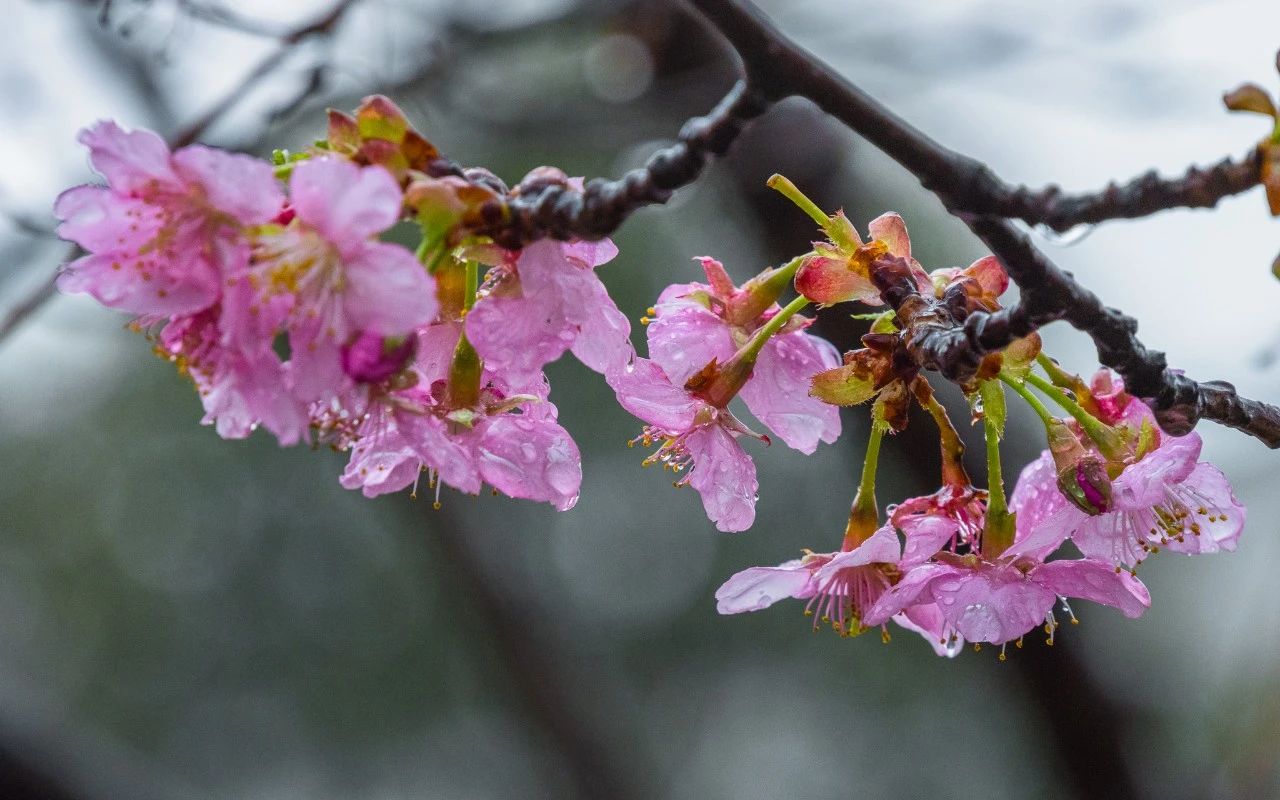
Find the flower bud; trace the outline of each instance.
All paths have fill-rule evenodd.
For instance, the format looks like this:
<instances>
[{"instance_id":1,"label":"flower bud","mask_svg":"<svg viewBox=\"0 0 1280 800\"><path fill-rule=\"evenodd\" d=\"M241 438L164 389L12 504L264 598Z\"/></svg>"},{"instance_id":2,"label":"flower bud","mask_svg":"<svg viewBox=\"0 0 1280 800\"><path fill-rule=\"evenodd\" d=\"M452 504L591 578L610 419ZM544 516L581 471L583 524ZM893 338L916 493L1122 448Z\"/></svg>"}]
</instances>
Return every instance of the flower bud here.
<instances>
[{"instance_id":1,"label":"flower bud","mask_svg":"<svg viewBox=\"0 0 1280 800\"><path fill-rule=\"evenodd\" d=\"M1056 421L1048 427L1050 453L1054 460L1058 478L1058 486L1063 495L1079 508L1092 516L1104 513L1111 508L1112 490L1105 463L1097 454L1087 451L1074 432L1062 421Z\"/></svg>"},{"instance_id":2,"label":"flower bud","mask_svg":"<svg viewBox=\"0 0 1280 800\"><path fill-rule=\"evenodd\" d=\"M344 372L359 383L381 383L402 369L415 353L416 337L385 338L377 334L365 332L341 349L341 361Z\"/></svg>"}]
</instances>

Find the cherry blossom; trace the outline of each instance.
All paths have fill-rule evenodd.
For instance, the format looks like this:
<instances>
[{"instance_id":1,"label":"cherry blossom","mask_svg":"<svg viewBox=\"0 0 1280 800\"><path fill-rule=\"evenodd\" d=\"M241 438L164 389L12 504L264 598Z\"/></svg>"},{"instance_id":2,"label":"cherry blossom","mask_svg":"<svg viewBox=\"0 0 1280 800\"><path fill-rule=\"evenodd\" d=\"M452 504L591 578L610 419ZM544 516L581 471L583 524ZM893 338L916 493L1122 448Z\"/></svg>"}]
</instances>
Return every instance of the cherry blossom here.
<instances>
[{"instance_id":1,"label":"cherry blossom","mask_svg":"<svg viewBox=\"0 0 1280 800\"><path fill-rule=\"evenodd\" d=\"M172 153L162 139L148 130L126 131L112 121L102 121L80 132L79 141L89 148L91 164L108 180L108 186L80 186L67 190L56 200L54 212L61 221L59 235L82 246L88 253L65 267L57 282L61 291L88 293L105 306L141 315L165 316L197 313L217 302L224 276L242 269L250 256L246 228L269 221L280 209L284 198L267 163L195 144Z\"/></svg>"},{"instance_id":2,"label":"cherry blossom","mask_svg":"<svg viewBox=\"0 0 1280 800\"><path fill-rule=\"evenodd\" d=\"M740 288L734 285L720 262L706 256L698 259L708 278L708 283L675 284L663 290L646 329L650 357L661 366L673 383L683 384L711 362L727 363L761 326L779 312L775 292L767 289L770 270ZM754 415L790 447L811 455L820 442L833 443L840 434L839 410L808 395L811 376L839 364L839 354L829 342L805 332L812 320L793 315L762 347L750 376L738 393Z\"/></svg>"},{"instance_id":3,"label":"cherry blossom","mask_svg":"<svg viewBox=\"0 0 1280 800\"><path fill-rule=\"evenodd\" d=\"M688 473L677 481L678 486L689 485L699 492L707 516L722 532L744 531L754 523L758 484L755 465L737 440L741 435L754 435L725 408L715 406L674 383L657 362L637 357L633 363L612 372L607 376L620 404L646 424L638 441L648 445L659 441L660 447L644 461L646 465L660 463L678 473L688 469Z\"/></svg>"}]
</instances>

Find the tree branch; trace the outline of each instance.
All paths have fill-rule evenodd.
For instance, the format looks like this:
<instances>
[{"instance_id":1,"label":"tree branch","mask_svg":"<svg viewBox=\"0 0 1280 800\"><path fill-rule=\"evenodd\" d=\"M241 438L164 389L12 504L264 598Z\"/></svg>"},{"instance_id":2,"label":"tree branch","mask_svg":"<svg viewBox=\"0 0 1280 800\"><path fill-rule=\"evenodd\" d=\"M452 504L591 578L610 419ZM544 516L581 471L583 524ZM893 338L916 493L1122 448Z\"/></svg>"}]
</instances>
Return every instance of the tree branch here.
<instances>
[{"instance_id":1,"label":"tree branch","mask_svg":"<svg viewBox=\"0 0 1280 800\"><path fill-rule=\"evenodd\" d=\"M930 326L931 342L914 349L924 365L954 378L971 374L983 354L993 351L1049 322L1064 319L1093 338L1101 362L1119 371L1131 391L1151 404L1162 428L1175 435L1189 432L1202 417L1245 431L1273 448L1280 447L1280 408L1240 397L1229 383L1215 381L1202 384L1168 368L1163 353L1148 350L1136 336L1137 321L1108 306L1045 256L1013 225L1002 217L966 213L962 200L1004 185L983 163L944 147L900 118L778 31L759 9L744 0L691 0L692 4L719 30L740 57L749 87L771 102L791 96L804 96L874 144L919 179L991 249L1025 293L1022 302L994 314L974 314L960 324ZM1204 172L1193 170L1177 182L1144 177L1125 187L1073 199L1059 196L1057 206L1096 221L1107 207L1120 216L1137 216L1175 205L1213 204L1220 197L1255 184L1244 177L1244 169L1229 162ZM1060 210L1053 219L1064 226L1072 217ZM1055 205L1045 200L1046 214Z\"/></svg>"}]
</instances>

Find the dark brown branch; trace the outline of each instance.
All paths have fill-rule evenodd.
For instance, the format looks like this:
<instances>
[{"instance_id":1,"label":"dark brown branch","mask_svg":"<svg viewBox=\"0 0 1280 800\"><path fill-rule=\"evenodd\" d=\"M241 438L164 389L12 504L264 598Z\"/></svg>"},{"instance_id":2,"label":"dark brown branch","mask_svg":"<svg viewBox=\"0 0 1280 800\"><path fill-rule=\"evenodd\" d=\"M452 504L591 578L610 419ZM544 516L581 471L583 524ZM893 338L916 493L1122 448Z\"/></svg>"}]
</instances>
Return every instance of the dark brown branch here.
<instances>
[{"instance_id":1,"label":"dark brown branch","mask_svg":"<svg viewBox=\"0 0 1280 800\"><path fill-rule=\"evenodd\" d=\"M675 189L688 185L696 179L711 156L724 154L746 124L766 111L770 104L751 89L746 81L740 81L708 115L691 119L682 127L676 143L654 154L643 167L633 170L618 180L592 179L581 193L559 183L530 188L522 186L520 193L508 201L505 217L483 232L493 236L500 244L515 248L544 237L600 239L615 231L634 211L649 205L665 203Z\"/></svg>"},{"instance_id":2,"label":"dark brown branch","mask_svg":"<svg viewBox=\"0 0 1280 800\"><path fill-rule=\"evenodd\" d=\"M1055 265L1006 219L963 212L961 199L972 196L974 186L998 187L1002 183L982 163L946 148L900 118L778 31L754 5L736 0L690 0L721 33L741 57L748 84L770 102L797 95L809 99L893 158L932 191L983 240L1025 293L1022 302L996 314L973 314L961 324L930 324L915 349L923 364L958 379L971 375L982 355L1059 318L1092 336L1101 362L1118 370L1132 392L1150 402L1163 429L1174 434L1186 433L1203 417L1248 432L1272 448L1280 447L1280 408L1239 397L1226 382L1199 383L1168 368L1163 353L1148 350L1136 336L1137 321L1112 308ZM1215 192L1244 183L1235 166L1220 166L1205 173L1194 171L1179 181L1143 180L1078 204L1081 210L1109 203L1120 212L1144 198L1154 208L1161 200L1184 199L1208 203Z\"/></svg>"},{"instance_id":3,"label":"dark brown branch","mask_svg":"<svg viewBox=\"0 0 1280 800\"><path fill-rule=\"evenodd\" d=\"M1055 185L1036 190L1023 186L1012 186L990 176L992 180L974 188L967 197L951 199L952 210L1020 219L1030 224L1041 224L1061 233L1081 224L1094 224L1109 220L1141 218L1169 208L1213 208L1223 198L1243 193L1260 184L1261 168L1260 155L1256 147L1238 161L1227 158L1207 168L1194 166L1178 177L1161 177L1154 169L1122 185L1113 182L1099 192L1068 194Z\"/></svg>"}]
</instances>

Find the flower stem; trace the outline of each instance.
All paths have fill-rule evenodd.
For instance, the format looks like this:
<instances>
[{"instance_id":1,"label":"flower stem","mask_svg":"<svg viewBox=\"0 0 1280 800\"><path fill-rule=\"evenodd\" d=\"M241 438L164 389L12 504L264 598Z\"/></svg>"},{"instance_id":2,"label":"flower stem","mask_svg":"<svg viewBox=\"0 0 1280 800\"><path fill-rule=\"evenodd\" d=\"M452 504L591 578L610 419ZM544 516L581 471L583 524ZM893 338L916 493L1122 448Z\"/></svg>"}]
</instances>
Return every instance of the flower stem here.
<instances>
[{"instance_id":1,"label":"flower stem","mask_svg":"<svg viewBox=\"0 0 1280 800\"><path fill-rule=\"evenodd\" d=\"M704 369L710 378L696 390L699 397L714 406L724 408L749 380L760 352L769 338L780 330L793 315L810 303L802 296L792 301L764 325L755 331L751 339L738 350L728 361L714 369Z\"/></svg>"},{"instance_id":2,"label":"flower stem","mask_svg":"<svg viewBox=\"0 0 1280 800\"><path fill-rule=\"evenodd\" d=\"M883 420L873 415L871 429L866 451L862 473L857 492L851 509L843 543L843 549L848 550L854 549L869 537L879 526L878 509L875 494L876 477L881 443L887 427Z\"/></svg>"},{"instance_id":3,"label":"flower stem","mask_svg":"<svg viewBox=\"0 0 1280 800\"><path fill-rule=\"evenodd\" d=\"M1006 374L1000 373L1000 380L1010 387L1035 411L1047 428L1059 421L1036 396L1027 389L1023 382Z\"/></svg>"},{"instance_id":4,"label":"flower stem","mask_svg":"<svg viewBox=\"0 0 1280 800\"><path fill-rule=\"evenodd\" d=\"M1001 424L991 412L983 415L988 477L988 496L986 517L983 534L982 552L988 559L997 557L1012 544L1015 533L1015 517L1008 512L999 446L1001 435ZM988 398L990 394L1001 392L1000 382L985 381L980 388L986 406L995 406Z\"/></svg>"},{"instance_id":5,"label":"flower stem","mask_svg":"<svg viewBox=\"0 0 1280 800\"><path fill-rule=\"evenodd\" d=\"M764 325L757 329L750 340L735 354L734 360L741 358L754 363L766 342L786 324L788 320L810 303L808 298L800 296L793 300Z\"/></svg>"},{"instance_id":6,"label":"flower stem","mask_svg":"<svg viewBox=\"0 0 1280 800\"><path fill-rule=\"evenodd\" d=\"M814 220L834 243L852 249L859 244L855 241L850 241L846 232L828 215L803 193L787 178L779 174L773 174L766 183L768 187L777 191L785 196Z\"/></svg>"},{"instance_id":7,"label":"flower stem","mask_svg":"<svg viewBox=\"0 0 1280 800\"><path fill-rule=\"evenodd\" d=\"M1080 425L1084 431L1109 460L1124 460L1128 455L1124 442L1116 430L1093 416L1065 392L1046 379L1033 373L1027 373L1026 380L1070 414Z\"/></svg>"},{"instance_id":8,"label":"flower stem","mask_svg":"<svg viewBox=\"0 0 1280 800\"><path fill-rule=\"evenodd\" d=\"M464 296L463 311L468 311L474 306L479 286L478 270L478 262L472 260L467 260L465 268L465 278L466 292Z\"/></svg>"}]
</instances>

